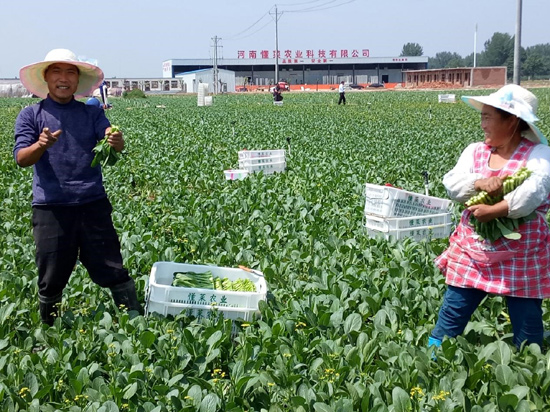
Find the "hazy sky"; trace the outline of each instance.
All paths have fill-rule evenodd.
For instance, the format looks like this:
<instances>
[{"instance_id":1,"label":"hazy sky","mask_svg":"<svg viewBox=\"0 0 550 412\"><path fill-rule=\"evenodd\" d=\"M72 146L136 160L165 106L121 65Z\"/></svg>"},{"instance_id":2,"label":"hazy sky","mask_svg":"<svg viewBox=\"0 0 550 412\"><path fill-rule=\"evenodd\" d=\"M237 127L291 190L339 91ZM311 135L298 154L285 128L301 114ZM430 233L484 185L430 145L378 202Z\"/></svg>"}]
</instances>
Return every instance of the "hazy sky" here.
<instances>
[{"instance_id":1,"label":"hazy sky","mask_svg":"<svg viewBox=\"0 0 550 412\"><path fill-rule=\"evenodd\" d=\"M458 52L462 57L474 51L474 31L477 23L477 51L482 52L486 41L496 32L515 34L517 0L376 0L284 0L282 4L271 0L157 0L96 0L92 2L79 0L2 0L0 7L1 14L0 33L2 54L0 58L0 78L18 78L20 66L43 60L49 50L56 48L69 48L78 55L96 59L107 77L162 77L162 64L164 60L183 58L210 58L213 54L213 36L221 37L219 53L221 57L236 58L239 50L248 51L275 50L275 4L280 14L278 26L279 50L316 50L369 50L370 57L394 57L399 55L405 42L419 43L428 57L442 51ZM522 43L524 47L550 42L550 0L523 0Z\"/></svg>"}]
</instances>

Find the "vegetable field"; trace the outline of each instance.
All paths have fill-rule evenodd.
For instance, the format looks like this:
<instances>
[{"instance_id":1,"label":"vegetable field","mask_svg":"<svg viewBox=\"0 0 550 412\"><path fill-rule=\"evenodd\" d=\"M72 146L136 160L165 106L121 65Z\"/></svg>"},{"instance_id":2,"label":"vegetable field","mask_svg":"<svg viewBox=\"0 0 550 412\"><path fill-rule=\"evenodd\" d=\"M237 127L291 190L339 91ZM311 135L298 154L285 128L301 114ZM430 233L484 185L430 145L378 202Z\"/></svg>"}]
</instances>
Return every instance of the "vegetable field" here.
<instances>
[{"instance_id":1,"label":"vegetable field","mask_svg":"<svg viewBox=\"0 0 550 412\"><path fill-rule=\"evenodd\" d=\"M397 242L368 238L362 225L364 183L390 184L424 194L423 171L429 171L431 196L447 197L440 180L469 142L481 140L480 115L462 103L437 104L437 92L348 92L347 106L337 106L337 93L286 93L283 107L273 106L271 95L216 95L212 107L197 107L196 96L116 100L107 115L124 133L128 148L115 165L104 168L105 184L114 209L113 217L121 242L125 264L134 278L142 300L153 262L166 261L233 267L240 265L263 271L270 290L267 302L261 305L261 319L238 324L239 334L232 340L230 322L205 319L197 322L182 315L166 318L155 315L134 318L115 308L109 293L91 282L84 268L78 264L63 297L62 316L51 329L40 325L30 208L32 169L17 168L12 155L15 116L31 99L0 99L0 411L70 412L285 411L309 412L396 411L544 411L550 406L550 356L535 346L515 350L504 299L496 296L483 302L463 336L444 341L434 362L426 346L446 286L432 260L447 247L448 239ZM253 174L241 181L225 181L223 170L238 167L237 151L244 149L287 149L287 171L276 175ZM539 98L540 129L550 137L550 89L532 89ZM545 327L550 330L549 305L544 303Z\"/></svg>"}]
</instances>

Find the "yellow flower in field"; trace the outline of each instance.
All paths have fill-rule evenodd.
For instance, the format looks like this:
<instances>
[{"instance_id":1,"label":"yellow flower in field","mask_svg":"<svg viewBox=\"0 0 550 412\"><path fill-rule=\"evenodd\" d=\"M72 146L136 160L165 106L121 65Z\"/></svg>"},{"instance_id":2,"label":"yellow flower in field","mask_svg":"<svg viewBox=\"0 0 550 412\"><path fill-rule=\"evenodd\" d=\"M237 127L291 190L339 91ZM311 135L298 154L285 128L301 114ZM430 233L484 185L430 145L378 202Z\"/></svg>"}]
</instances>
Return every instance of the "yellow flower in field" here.
<instances>
[{"instance_id":1,"label":"yellow flower in field","mask_svg":"<svg viewBox=\"0 0 550 412\"><path fill-rule=\"evenodd\" d=\"M284 353L283 356L287 358L290 358L292 355L289 353Z\"/></svg>"},{"instance_id":2,"label":"yellow flower in field","mask_svg":"<svg viewBox=\"0 0 550 412\"><path fill-rule=\"evenodd\" d=\"M30 392L30 389L28 387L24 387L20 389L19 394L22 397L26 395L26 394Z\"/></svg>"},{"instance_id":3,"label":"yellow flower in field","mask_svg":"<svg viewBox=\"0 0 550 412\"><path fill-rule=\"evenodd\" d=\"M300 322L297 322L296 327L298 328L305 327L307 326L304 322L298 321Z\"/></svg>"},{"instance_id":4,"label":"yellow flower in field","mask_svg":"<svg viewBox=\"0 0 550 412\"><path fill-rule=\"evenodd\" d=\"M440 391L439 394L433 396L432 399L437 401L440 400L442 401L445 400L448 395L450 395L450 392L446 391Z\"/></svg>"},{"instance_id":5,"label":"yellow flower in field","mask_svg":"<svg viewBox=\"0 0 550 412\"><path fill-rule=\"evenodd\" d=\"M423 389L417 386L416 386L410 389L410 397L413 398L416 396L421 397L425 396L424 395Z\"/></svg>"},{"instance_id":6,"label":"yellow flower in field","mask_svg":"<svg viewBox=\"0 0 550 412\"><path fill-rule=\"evenodd\" d=\"M175 330L169 329L165 332L168 334L171 334L175 332L173 331Z\"/></svg>"},{"instance_id":7,"label":"yellow flower in field","mask_svg":"<svg viewBox=\"0 0 550 412\"><path fill-rule=\"evenodd\" d=\"M248 323L243 323L242 322L241 327L246 328L250 326L252 326Z\"/></svg>"},{"instance_id":8,"label":"yellow flower in field","mask_svg":"<svg viewBox=\"0 0 550 412\"><path fill-rule=\"evenodd\" d=\"M272 387L275 386L275 383L269 382L268 381L268 386Z\"/></svg>"}]
</instances>

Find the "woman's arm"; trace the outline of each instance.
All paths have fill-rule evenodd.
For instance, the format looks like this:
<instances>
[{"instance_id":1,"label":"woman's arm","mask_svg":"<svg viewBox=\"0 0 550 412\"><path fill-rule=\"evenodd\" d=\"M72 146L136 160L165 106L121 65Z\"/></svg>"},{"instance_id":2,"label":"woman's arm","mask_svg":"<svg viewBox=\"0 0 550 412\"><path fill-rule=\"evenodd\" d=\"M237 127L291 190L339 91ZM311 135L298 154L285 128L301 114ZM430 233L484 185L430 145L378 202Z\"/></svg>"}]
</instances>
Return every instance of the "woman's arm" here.
<instances>
[{"instance_id":1,"label":"woman's arm","mask_svg":"<svg viewBox=\"0 0 550 412\"><path fill-rule=\"evenodd\" d=\"M527 161L526 166L532 173L524 182L513 191L503 197L508 202L508 217L513 218L517 218L529 215L548 198L550 191L550 147L539 143L532 151Z\"/></svg>"},{"instance_id":2,"label":"woman's arm","mask_svg":"<svg viewBox=\"0 0 550 412\"><path fill-rule=\"evenodd\" d=\"M472 172L474 163L474 152L479 143L471 144L463 151L454 168L443 176L443 183L447 191L448 196L453 200L463 203L467 201L471 197L477 193L475 186L475 182L483 177L481 174L475 173Z\"/></svg>"}]
</instances>

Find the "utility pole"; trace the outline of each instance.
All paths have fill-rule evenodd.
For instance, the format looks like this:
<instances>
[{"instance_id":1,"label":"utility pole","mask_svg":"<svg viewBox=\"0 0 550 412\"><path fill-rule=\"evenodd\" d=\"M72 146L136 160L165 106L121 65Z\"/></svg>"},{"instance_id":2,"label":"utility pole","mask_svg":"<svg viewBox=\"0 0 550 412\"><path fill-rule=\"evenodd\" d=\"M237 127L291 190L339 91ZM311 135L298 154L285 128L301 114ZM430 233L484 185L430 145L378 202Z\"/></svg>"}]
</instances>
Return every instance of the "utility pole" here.
<instances>
[{"instance_id":1,"label":"utility pole","mask_svg":"<svg viewBox=\"0 0 550 412\"><path fill-rule=\"evenodd\" d=\"M514 65L513 82L518 85L520 84L520 65L521 31L522 9L522 0L517 0L517 5L516 28L514 50Z\"/></svg>"},{"instance_id":2,"label":"utility pole","mask_svg":"<svg viewBox=\"0 0 550 412\"><path fill-rule=\"evenodd\" d=\"M217 54L218 48L218 40L222 40L216 36L215 35L212 39L214 43L213 64L213 70L214 94L217 94L219 90L218 89L218 64L217 60L218 60Z\"/></svg>"},{"instance_id":3,"label":"utility pole","mask_svg":"<svg viewBox=\"0 0 550 412\"><path fill-rule=\"evenodd\" d=\"M473 64L474 69L476 67L476 63L477 45L477 22L475 26L474 39L474 47Z\"/></svg>"},{"instance_id":4,"label":"utility pole","mask_svg":"<svg viewBox=\"0 0 550 412\"><path fill-rule=\"evenodd\" d=\"M275 36L275 85L277 85L279 81L279 71L278 62L279 57L278 36L278 21L279 17L278 12L277 5L275 5Z\"/></svg>"}]
</instances>

